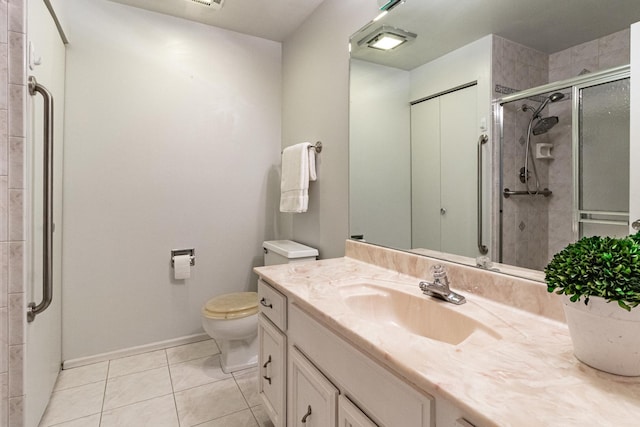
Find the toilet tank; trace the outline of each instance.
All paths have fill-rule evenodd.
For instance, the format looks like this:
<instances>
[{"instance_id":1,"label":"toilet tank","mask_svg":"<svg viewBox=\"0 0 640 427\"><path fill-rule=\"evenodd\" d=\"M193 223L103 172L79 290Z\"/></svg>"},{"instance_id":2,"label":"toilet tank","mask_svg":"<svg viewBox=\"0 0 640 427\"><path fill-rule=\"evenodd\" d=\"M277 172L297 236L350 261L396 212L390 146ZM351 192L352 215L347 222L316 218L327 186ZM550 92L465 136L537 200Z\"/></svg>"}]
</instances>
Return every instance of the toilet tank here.
<instances>
[{"instance_id":1,"label":"toilet tank","mask_svg":"<svg viewBox=\"0 0 640 427\"><path fill-rule=\"evenodd\" d=\"M318 255L318 250L290 240L276 240L272 241L267 241L263 242L264 254L264 266L306 261L316 260Z\"/></svg>"}]
</instances>

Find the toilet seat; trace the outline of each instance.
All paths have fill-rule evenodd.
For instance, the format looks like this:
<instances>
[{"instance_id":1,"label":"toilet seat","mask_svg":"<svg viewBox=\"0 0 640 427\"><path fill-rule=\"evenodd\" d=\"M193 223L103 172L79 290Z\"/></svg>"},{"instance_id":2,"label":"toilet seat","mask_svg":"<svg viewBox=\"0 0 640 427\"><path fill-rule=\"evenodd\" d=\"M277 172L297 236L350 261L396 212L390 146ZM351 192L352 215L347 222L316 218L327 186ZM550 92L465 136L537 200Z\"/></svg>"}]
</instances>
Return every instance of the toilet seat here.
<instances>
[{"instance_id":1,"label":"toilet seat","mask_svg":"<svg viewBox=\"0 0 640 427\"><path fill-rule=\"evenodd\" d=\"M238 319L250 316L258 313L258 296L257 292L240 292L236 293L225 294L211 299L206 303L202 310L202 315L210 319Z\"/></svg>"}]
</instances>

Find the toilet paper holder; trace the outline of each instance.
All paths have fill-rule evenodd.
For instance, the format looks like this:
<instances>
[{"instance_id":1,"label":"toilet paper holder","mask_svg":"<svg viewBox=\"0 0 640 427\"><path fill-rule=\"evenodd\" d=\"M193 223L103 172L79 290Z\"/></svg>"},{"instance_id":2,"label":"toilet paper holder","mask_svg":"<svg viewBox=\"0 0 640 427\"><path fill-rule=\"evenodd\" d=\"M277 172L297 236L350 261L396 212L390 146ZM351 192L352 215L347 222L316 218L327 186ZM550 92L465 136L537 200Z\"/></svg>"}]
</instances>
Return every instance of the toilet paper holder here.
<instances>
[{"instance_id":1,"label":"toilet paper holder","mask_svg":"<svg viewBox=\"0 0 640 427\"><path fill-rule=\"evenodd\" d=\"M193 248L189 249L177 249L171 250L171 264L173 268L174 266L174 257L179 256L185 255L189 255L190 257L190 265L193 266L195 265L195 250L196 249Z\"/></svg>"}]
</instances>

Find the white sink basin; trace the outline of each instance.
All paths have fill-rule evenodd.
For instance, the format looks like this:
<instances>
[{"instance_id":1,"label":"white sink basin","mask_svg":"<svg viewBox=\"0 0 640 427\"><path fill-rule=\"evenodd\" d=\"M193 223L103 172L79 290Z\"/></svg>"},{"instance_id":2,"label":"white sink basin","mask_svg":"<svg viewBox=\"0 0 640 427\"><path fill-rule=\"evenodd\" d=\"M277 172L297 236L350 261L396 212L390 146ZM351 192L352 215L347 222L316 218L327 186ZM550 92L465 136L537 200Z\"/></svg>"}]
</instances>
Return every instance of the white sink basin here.
<instances>
[{"instance_id":1,"label":"white sink basin","mask_svg":"<svg viewBox=\"0 0 640 427\"><path fill-rule=\"evenodd\" d=\"M461 313L464 309L464 305L456 306L446 302L433 299L420 293L415 295L401 290L369 283L359 283L341 287L340 292L347 306L351 311L369 322L403 329L413 334L453 345L458 345L477 332L483 332L494 340L502 337L490 328L474 319Z\"/></svg>"}]
</instances>

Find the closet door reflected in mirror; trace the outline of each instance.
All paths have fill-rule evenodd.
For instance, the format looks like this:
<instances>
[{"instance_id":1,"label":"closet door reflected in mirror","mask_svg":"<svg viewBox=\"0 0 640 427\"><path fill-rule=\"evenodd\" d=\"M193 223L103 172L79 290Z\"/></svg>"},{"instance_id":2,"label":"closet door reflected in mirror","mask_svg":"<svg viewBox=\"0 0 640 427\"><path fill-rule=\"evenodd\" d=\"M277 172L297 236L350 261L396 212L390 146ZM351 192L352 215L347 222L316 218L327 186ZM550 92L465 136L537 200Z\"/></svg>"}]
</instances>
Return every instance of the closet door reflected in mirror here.
<instances>
[{"instance_id":1,"label":"closet door reflected in mirror","mask_svg":"<svg viewBox=\"0 0 640 427\"><path fill-rule=\"evenodd\" d=\"M476 243L477 211L473 208L477 202L477 187L476 183L477 169L476 159L477 121L476 98L476 84L465 88L414 103L411 107L411 180L412 248L422 248L474 257L479 255Z\"/></svg>"}]
</instances>

